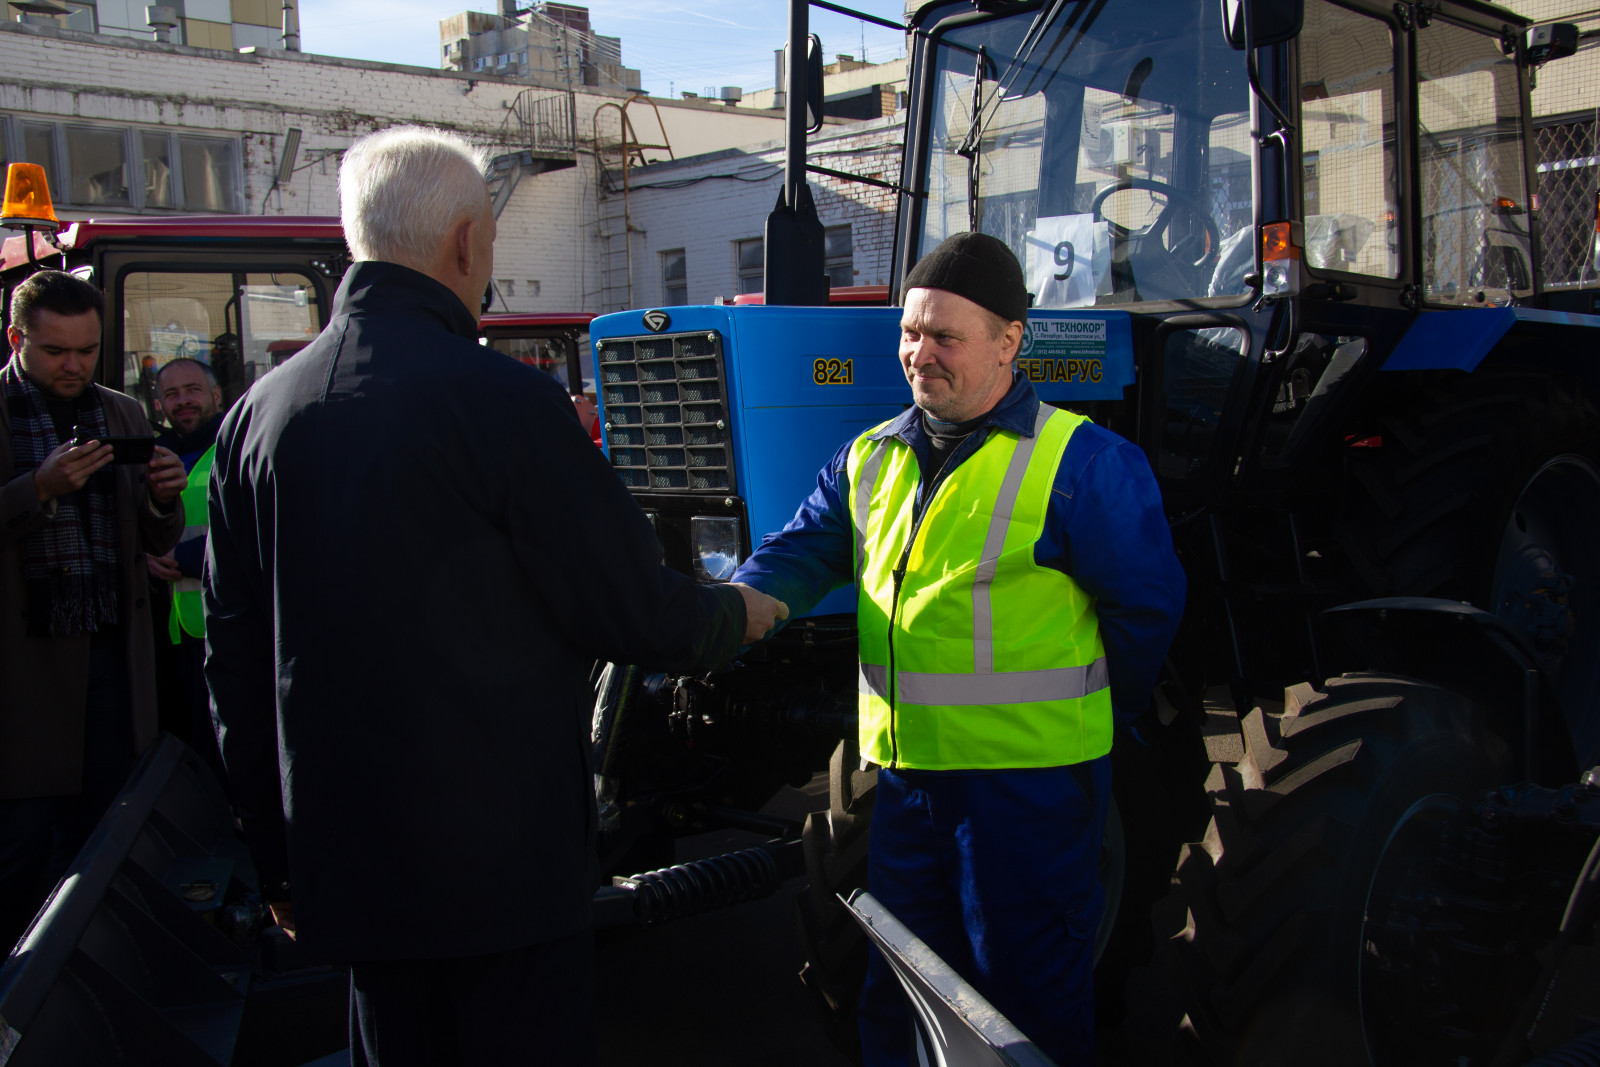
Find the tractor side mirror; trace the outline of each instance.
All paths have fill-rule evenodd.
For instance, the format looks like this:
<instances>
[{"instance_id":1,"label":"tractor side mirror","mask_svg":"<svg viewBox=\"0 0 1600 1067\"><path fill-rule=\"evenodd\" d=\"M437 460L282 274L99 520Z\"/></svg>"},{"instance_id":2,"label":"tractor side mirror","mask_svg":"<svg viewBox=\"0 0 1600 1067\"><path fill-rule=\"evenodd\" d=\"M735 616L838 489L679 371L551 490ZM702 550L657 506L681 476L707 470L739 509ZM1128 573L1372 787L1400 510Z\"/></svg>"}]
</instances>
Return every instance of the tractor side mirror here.
<instances>
[{"instance_id":1,"label":"tractor side mirror","mask_svg":"<svg viewBox=\"0 0 1600 1067\"><path fill-rule=\"evenodd\" d=\"M822 46L820 39L816 34L808 34L805 74L806 134L811 135L821 130L823 123L824 85L824 68ZM786 44L783 53L784 71L783 82L789 85L788 68L791 52L790 46Z\"/></svg>"},{"instance_id":2,"label":"tractor side mirror","mask_svg":"<svg viewBox=\"0 0 1600 1067\"><path fill-rule=\"evenodd\" d=\"M812 34L808 36L806 88L807 104L807 134L815 134L823 127L824 106L824 69L822 44L818 35Z\"/></svg>"},{"instance_id":3,"label":"tractor side mirror","mask_svg":"<svg viewBox=\"0 0 1600 1067\"><path fill-rule=\"evenodd\" d=\"M1263 47L1287 41L1298 35L1304 24L1304 0L1221 0L1223 26L1230 46L1238 51L1246 48L1245 17L1250 19L1249 44L1254 47Z\"/></svg>"},{"instance_id":4,"label":"tractor side mirror","mask_svg":"<svg viewBox=\"0 0 1600 1067\"><path fill-rule=\"evenodd\" d=\"M1529 64L1536 67L1551 60L1563 58L1576 54L1580 29L1573 23L1549 23L1528 28L1525 32L1525 49Z\"/></svg>"}]
</instances>

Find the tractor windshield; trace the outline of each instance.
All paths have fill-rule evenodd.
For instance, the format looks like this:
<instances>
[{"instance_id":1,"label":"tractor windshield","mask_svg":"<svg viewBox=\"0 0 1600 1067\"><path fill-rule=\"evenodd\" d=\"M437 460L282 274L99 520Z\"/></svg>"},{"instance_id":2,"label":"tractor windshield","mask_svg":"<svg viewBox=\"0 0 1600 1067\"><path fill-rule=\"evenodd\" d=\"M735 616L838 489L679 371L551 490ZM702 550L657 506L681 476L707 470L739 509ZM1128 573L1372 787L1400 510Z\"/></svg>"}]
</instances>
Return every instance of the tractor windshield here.
<instances>
[{"instance_id":1,"label":"tractor windshield","mask_svg":"<svg viewBox=\"0 0 1600 1067\"><path fill-rule=\"evenodd\" d=\"M1228 48L1215 0L1069 0L1047 4L1042 10L986 19L954 19L934 29L932 88L919 185L928 190L918 232L919 256L953 233L977 229L1004 239L1022 260L1035 307L1057 308L1242 295L1253 264L1249 98L1243 54Z\"/></svg>"}]
</instances>

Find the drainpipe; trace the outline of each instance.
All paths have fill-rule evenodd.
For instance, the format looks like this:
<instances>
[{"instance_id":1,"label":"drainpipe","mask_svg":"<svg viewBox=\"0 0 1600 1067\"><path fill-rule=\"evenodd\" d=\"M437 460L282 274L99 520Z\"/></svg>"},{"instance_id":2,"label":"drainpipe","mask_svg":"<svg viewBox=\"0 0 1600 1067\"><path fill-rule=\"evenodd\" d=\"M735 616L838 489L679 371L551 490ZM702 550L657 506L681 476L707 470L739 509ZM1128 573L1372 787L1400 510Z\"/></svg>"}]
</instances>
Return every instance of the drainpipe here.
<instances>
[{"instance_id":1,"label":"drainpipe","mask_svg":"<svg viewBox=\"0 0 1600 1067\"><path fill-rule=\"evenodd\" d=\"M297 52L301 50L297 0L283 0L282 13L282 41L285 51Z\"/></svg>"}]
</instances>

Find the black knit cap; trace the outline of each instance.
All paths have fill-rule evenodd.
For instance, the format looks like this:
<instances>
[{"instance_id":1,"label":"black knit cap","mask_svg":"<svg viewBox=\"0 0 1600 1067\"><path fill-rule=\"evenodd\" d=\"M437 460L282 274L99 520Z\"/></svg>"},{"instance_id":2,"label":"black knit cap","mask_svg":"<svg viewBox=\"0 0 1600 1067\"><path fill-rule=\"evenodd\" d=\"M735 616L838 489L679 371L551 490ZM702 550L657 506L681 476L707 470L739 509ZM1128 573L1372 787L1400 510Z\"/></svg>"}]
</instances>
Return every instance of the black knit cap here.
<instances>
[{"instance_id":1,"label":"black knit cap","mask_svg":"<svg viewBox=\"0 0 1600 1067\"><path fill-rule=\"evenodd\" d=\"M908 290L919 287L945 290L968 299L1006 320L1026 322L1029 298L1020 264L1008 246L997 238L981 232L968 232L949 237L919 261L906 276L901 292L902 302Z\"/></svg>"}]
</instances>

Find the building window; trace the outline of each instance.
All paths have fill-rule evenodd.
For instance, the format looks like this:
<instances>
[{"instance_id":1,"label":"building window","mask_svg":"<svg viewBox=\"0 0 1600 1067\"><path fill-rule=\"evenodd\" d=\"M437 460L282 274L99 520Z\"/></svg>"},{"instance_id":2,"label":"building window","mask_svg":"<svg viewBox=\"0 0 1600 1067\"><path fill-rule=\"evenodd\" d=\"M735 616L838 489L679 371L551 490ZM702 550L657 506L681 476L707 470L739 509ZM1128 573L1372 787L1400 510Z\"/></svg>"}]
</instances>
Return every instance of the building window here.
<instances>
[{"instance_id":1,"label":"building window","mask_svg":"<svg viewBox=\"0 0 1600 1067\"><path fill-rule=\"evenodd\" d=\"M825 228L825 270L829 278L830 287L854 286L853 250L850 224Z\"/></svg>"},{"instance_id":2,"label":"building window","mask_svg":"<svg viewBox=\"0 0 1600 1067\"><path fill-rule=\"evenodd\" d=\"M687 303L686 257L684 249L668 250L661 253L664 305L681 305Z\"/></svg>"},{"instance_id":3,"label":"building window","mask_svg":"<svg viewBox=\"0 0 1600 1067\"><path fill-rule=\"evenodd\" d=\"M72 203L94 206L131 204L129 176L127 135L125 131L106 127L67 126L65 130L68 159L68 172L71 177L70 199Z\"/></svg>"},{"instance_id":4,"label":"building window","mask_svg":"<svg viewBox=\"0 0 1600 1067\"><path fill-rule=\"evenodd\" d=\"M233 213L243 210L239 145L236 139L182 136L156 130L109 126L28 122L0 115L0 157L43 165L53 200L62 205L84 207L113 206L135 210L158 209Z\"/></svg>"},{"instance_id":5,"label":"building window","mask_svg":"<svg viewBox=\"0 0 1600 1067\"><path fill-rule=\"evenodd\" d=\"M764 284L764 238L754 238L736 242L736 249L738 273L738 292L742 294L762 291Z\"/></svg>"},{"instance_id":6,"label":"building window","mask_svg":"<svg viewBox=\"0 0 1600 1067\"><path fill-rule=\"evenodd\" d=\"M178 137L183 187L184 210L215 212L237 211L239 202L236 142L225 139Z\"/></svg>"},{"instance_id":7,"label":"building window","mask_svg":"<svg viewBox=\"0 0 1600 1067\"><path fill-rule=\"evenodd\" d=\"M44 169L48 187L53 198L63 198L66 192L58 178L55 150L55 126L51 124L31 123L22 123L20 161L36 163Z\"/></svg>"},{"instance_id":8,"label":"building window","mask_svg":"<svg viewBox=\"0 0 1600 1067\"><path fill-rule=\"evenodd\" d=\"M92 0L57 0L58 6L67 9L62 13L53 13L51 17L58 26L64 29L93 33L97 32L96 3Z\"/></svg>"},{"instance_id":9,"label":"building window","mask_svg":"<svg viewBox=\"0 0 1600 1067\"><path fill-rule=\"evenodd\" d=\"M144 183L144 207L176 208L177 202L174 191L174 177L172 172L170 135L146 131L141 133L142 166Z\"/></svg>"}]
</instances>

